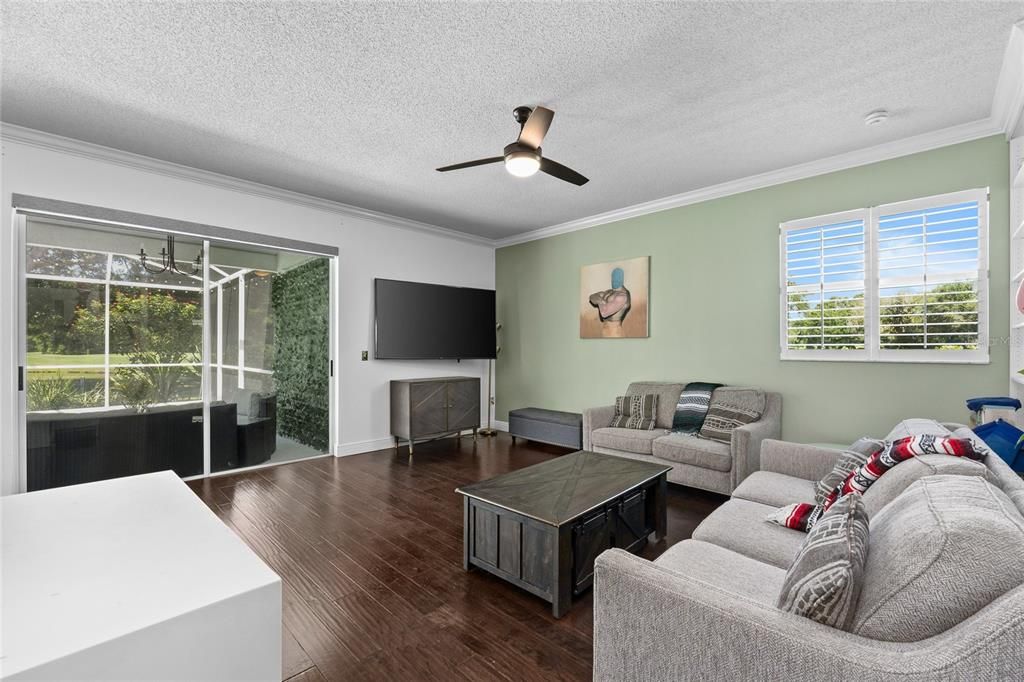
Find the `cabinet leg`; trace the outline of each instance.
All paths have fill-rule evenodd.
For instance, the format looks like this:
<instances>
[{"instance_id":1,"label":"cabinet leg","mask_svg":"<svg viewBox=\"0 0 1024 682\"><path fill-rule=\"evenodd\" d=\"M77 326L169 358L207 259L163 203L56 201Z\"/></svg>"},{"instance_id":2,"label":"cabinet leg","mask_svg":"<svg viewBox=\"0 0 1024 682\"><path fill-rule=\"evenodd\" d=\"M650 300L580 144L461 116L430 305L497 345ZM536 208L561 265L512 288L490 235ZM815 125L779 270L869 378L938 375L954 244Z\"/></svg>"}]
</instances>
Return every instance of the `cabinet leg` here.
<instances>
[{"instance_id":1,"label":"cabinet leg","mask_svg":"<svg viewBox=\"0 0 1024 682\"><path fill-rule=\"evenodd\" d=\"M408 444L408 453L410 457L413 455L413 441L410 440Z\"/></svg>"},{"instance_id":2,"label":"cabinet leg","mask_svg":"<svg viewBox=\"0 0 1024 682\"><path fill-rule=\"evenodd\" d=\"M474 426L473 431L473 440L477 442L478 436L478 428Z\"/></svg>"}]
</instances>

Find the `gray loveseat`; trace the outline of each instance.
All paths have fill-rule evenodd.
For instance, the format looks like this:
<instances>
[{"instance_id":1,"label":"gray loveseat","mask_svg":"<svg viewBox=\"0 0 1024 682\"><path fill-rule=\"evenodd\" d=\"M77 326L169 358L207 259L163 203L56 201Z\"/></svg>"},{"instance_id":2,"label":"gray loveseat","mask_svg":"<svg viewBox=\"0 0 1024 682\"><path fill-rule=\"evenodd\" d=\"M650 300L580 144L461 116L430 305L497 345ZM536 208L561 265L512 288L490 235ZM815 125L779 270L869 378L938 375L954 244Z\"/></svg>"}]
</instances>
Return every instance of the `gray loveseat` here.
<instances>
[{"instance_id":1,"label":"gray loveseat","mask_svg":"<svg viewBox=\"0 0 1024 682\"><path fill-rule=\"evenodd\" d=\"M583 414L583 449L602 453L667 464L673 467L666 478L672 482L728 495L751 473L758 469L760 444L764 439L781 437L782 397L777 393L766 393L766 410L759 421L734 429L731 444L670 431L678 399L686 383L664 382L634 382L627 388L626 395L658 394L658 410L655 430L651 431L610 427L614 414L614 406L587 408ZM723 386L718 392L744 389Z\"/></svg>"},{"instance_id":2,"label":"gray loveseat","mask_svg":"<svg viewBox=\"0 0 1024 682\"><path fill-rule=\"evenodd\" d=\"M732 499L714 512L694 531L693 538L676 544L652 562L616 549L603 553L596 561L594 607L594 679L599 680L1021 680L1024 668L1024 484L994 453L980 463L939 455L925 456L899 464L865 492L864 501L871 522L865 577L852 631L841 631L775 608L785 573L807 535L764 521L769 512L789 502L813 501L815 483L831 469L839 451L769 440L763 444L761 468L736 489Z\"/></svg>"}]
</instances>

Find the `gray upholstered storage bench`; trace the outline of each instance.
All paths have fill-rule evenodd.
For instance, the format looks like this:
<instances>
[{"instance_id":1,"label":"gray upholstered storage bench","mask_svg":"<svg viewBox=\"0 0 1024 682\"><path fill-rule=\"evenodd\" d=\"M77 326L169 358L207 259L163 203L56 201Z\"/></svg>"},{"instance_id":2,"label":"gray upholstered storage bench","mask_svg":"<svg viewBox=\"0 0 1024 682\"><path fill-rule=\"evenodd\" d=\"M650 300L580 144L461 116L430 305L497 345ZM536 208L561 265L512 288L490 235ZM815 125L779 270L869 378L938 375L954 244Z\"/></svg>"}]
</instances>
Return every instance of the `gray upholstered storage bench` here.
<instances>
[{"instance_id":1,"label":"gray upholstered storage bench","mask_svg":"<svg viewBox=\"0 0 1024 682\"><path fill-rule=\"evenodd\" d=\"M509 414L509 433L513 436L513 440L517 437L577 449L582 449L582 414L563 412L531 407L513 410Z\"/></svg>"}]
</instances>

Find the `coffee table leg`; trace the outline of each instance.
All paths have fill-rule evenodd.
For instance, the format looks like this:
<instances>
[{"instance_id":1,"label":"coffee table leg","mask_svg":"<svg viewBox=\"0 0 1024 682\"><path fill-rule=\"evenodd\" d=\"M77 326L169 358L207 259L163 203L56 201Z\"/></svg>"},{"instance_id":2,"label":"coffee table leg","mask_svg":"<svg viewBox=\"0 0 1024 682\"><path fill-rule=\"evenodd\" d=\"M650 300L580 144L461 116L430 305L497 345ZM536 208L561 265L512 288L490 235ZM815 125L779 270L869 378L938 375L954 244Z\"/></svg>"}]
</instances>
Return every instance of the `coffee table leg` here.
<instances>
[{"instance_id":1,"label":"coffee table leg","mask_svg":"<svg viewBox=\"0 0 1024 682\"><path fill-rule=\"evenodd\" d=\"M572 527L567 524L554 529L555 535L555 557L552 563L554 572L552 612L555 618L560 618L566 614L571 606L572 596Z\"/></svg>"},{"instance_id":2,"label":"coffee table leg","mask_svg":"<svg viewBox=\"0 0 1024 682\"><path fill-rule=\"evenodd\" d=\"M661 540L667 535L667 479L664 473L660 477L656 486L655 499L655 540Z\"/></svg>"},{"instance_id":3,"label":"coffee table leg","mask_svg":"<svg viewBox=\"0 0 1024 682\"><path fill-rule=\"evenodd\" d=\"M464 541L463 564L464 570L469 571L470 567L469 556L470 558L472 532L471 523L470 524L472 514L471 510L470 499L468 496L463 496L464 502Z\"/></svg>"}]
</instances>

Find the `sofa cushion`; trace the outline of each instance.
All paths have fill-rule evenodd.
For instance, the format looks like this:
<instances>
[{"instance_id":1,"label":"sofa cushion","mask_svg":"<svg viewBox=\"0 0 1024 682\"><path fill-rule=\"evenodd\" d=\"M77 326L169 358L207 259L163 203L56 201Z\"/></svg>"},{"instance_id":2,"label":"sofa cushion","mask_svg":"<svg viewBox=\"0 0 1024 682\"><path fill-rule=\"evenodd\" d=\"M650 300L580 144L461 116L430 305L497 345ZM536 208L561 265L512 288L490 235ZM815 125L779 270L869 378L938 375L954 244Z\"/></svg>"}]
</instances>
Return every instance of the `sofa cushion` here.
<instances>
[{"instance_id":1,"label":"sofa cushion","mask_svg":"<svg viewBox=\"0 0 1024 682\"><path fill-rule=\"evenodd\" d=\"M841 484L852 471L866 462L871 455L884 447L884 441L863 437L854 442L849 448L844 449L830 473L821 479L816 486L814 498L814 504L821 504L837 485Z\"/></svg>"},{"instance_id":2,"label":"sofa cushion","mask_svg":"<svg viewBox=\"0 0 1024 682\"><path fill-rule=\"evenodd\" d=\"M917 480L934 475L954 475L979 476L993 483L998 483L983 463L962 457L952 457L942 454L931 454L914 457L901 462L888 471L870 486L863 494L864 505L869 518L873 517Z\"/></svg>"},{"instance_id":3,"label":"sofa cushion","mask_svg":"<svg viewBox=\"0 0 1024 682\"><path fill-rule=\"evenodd\" d=\"M815 485L813 481L777 473L764 471L755 471L741 482L733 492L732 497L772 506L779 507L796 502L812 503L814 499Z\"/></svg>"},{"instance_id":4,"label":"sofa cushion","mask_svg":"<svg viewBox=\"0 0 1024 682\"><path fill-rule=\"evenodd\" d=\"M786 575L784 570L750 558L713 544L691 539L675 544L654 560L654 564L692 579L753 600L767 606L774 606Z\"/></svg>"},{"instance_id":5,"label":"sofa cushion","mask_svg":"<svg viewBox=\"0 0 1024 682\"><path fill-rule=\"evenodd\" d=\"M267 418L276 417L276 394L265 392L253 392L250 396L249 401L248 416L252 418Z\"/></svg>"},{"instance_id":6,"label":"sofa cushion","mask_svg":"<svg viewBox=\"0 0 1024 682\"><path fill-rule=\"evenodd\" d=\"M636 395L620 396L615 399L615 412L610 427L643 430L654 430L658 403L658 394L634 394Z\"/></svg>"},{"instance_id":7,"label":"sofa cushion","mask_svg":"<svg viewBox=\"0 0 1024 682\"><path fill-rule=\"evenodd\" d=\"M732 466L731 448L729 444L703 438L694 435L674 433L660 437L653 442L653 454L661 459L698 466L719 471L730 471Z\"/></svg>"},{"instance_id":8,"label":"sofa cushion","mask_svg":"<svg viewBox=\"0 0 1024 682\"><path fill-rule=\"evenodd\" d=\"M785 570L790 566L807 537L804 533L768 523L764 520L776 507L734 498L725 503L709 515L693 532L692 538L711 543Z\"/></svg>"},{"instance_id":9,"label":"sofa cushion","mask_svg":"<svg viewBox=\"0 0 1024 682\"><path fill-rule=\"evenodd\" d=\"M1024 482L1018 474L1012 470L1008 464L997 454L979 437L970 428L962 427L955 430L953 435L958 438L969 439L977 451L984 454L983 463L989 470L992 477L990 481L1008 494L1016 490L1024 490Z\"/></svg>"},{"instance_id":10,"label":"sofa cushion","mask_svg":"<svg viewBox=\"0 0 1024 682\"><path fill-rule=\"evenodd\" d=\"M835 628L848 629L853 619L863 581L863 573L868 544L868 521L861 496L855 492L835 503L810 531L804 544L787 573L777 603L778 608Z\"/></svg>"},{"instance_id":11,"label":"sofa cushion","mask_svg":"<svg viewBox=\"0 0 1024 682\"><path fill-rule=\"evenodd\" d=\"M609 427L592 430L590 436L591 444L600 447L640 454L652 455L652 445L656 439L663 437L667 431L661 430L646 431L633 429Z\"/></svg>"},{"instance_id":12,"label":"sofa cushion","mask_svg":"<svg viewBox=\"0 0 1024 682\"><path fill-rule=\"evenodd\" d=\"M1013 490L1009 495L1010 499L1012 500L1021 514L1024 515L1024 489Z\"/></svg>"},{"instance_id":13,"label":"sofa cushion","mask_svg":"<svg viewBox=\"0 0 1024 682\"><path fill-rule=\"evenodd\" d=\"M918 641L941 633L970 617L997 598L1024 583L1024 519L1006 494L979 476L938 476L922 477L871 520L869 552L865 568L865 582L850 632L869 638L888 641Z\"/></svg>"},{"instance_id":14,"label":"sofa cushion","mask_svg":"<svg viewBox=\"0 0 1024 682\"><path fill-rule=\"evenodd\" d=\"M948 429L932 419L918 418L911 418L899 422L889 433L883 440L891 441L899 440L907 437L925 435L948 436L952 433Z\"/></svg>"},{"instance_id":15,"label":"sofa cushion","mask_svg":"<svg viewBox=\"0 0 1024 682\"><path fill-rule=\"evenodd\" d=\"M674 382L632 382L626 390L626 395L651 394L658 394L658 402L656 428L671 429L677 402L685 384Z\"/></svg>"},{"instance_id":16,"label":"sofa cushion","mask_svg":"<svg viewBox=\"0 0 1024 682\"><path fill-rule=\"evenodd\" d=\"M711 402L700 433L702 437L726 443L731 442L732 432L737 427L757 421L765 411L766 399L764 392L758 389L745 389L730 387L723 387L715 390L712 395Z\"/></svg>"}]
</instances>

